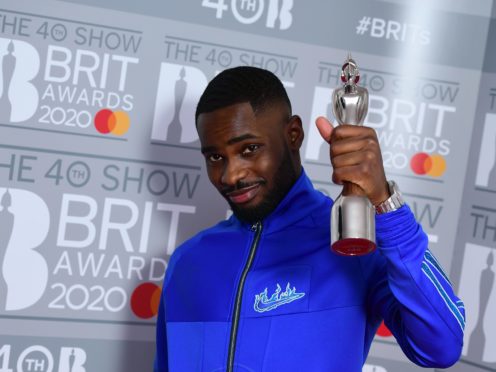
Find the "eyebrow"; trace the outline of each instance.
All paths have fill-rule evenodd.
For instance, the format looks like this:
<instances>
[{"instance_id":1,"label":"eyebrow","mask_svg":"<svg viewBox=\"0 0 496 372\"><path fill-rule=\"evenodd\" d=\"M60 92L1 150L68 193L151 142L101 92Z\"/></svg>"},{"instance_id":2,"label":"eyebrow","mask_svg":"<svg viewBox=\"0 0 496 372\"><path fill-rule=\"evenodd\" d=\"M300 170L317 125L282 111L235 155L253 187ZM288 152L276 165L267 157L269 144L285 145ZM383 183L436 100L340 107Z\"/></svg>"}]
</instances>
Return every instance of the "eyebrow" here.
<instances>
[{"instance_id":1,"label":"eyebrow","mask_svg":"<svg viewBox=\"0 0 496 372\"><path fill-rule=\"evenodd\" d=\"M259 137L249 133L234 137L228 140L226 144L228 145L232 145L236 143L241 142L248 139L258 139ZM204 153L211 152L216 150L216 146L206 146L201 148L201 152Z\"/></svg>"}]
</instances>

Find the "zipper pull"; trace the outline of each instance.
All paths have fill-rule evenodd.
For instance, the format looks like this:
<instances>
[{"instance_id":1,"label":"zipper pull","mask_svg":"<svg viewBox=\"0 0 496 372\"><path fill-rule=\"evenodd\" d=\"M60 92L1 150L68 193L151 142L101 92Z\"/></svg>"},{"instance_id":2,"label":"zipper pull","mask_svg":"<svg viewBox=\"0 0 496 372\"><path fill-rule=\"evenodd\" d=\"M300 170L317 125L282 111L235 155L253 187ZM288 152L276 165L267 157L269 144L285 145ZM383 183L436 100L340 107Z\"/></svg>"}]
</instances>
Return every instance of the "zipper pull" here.
<instances>
[{"instance_id":1,"label":"zipper pull","mask_svg":"<svg viewBox=\"0 0 496 372\"><path fill-rule=\"evenodd\" d=\"M260 222L258 222L254 223L251 227L251 231L255 232L255 230L256 232L259 226L260 226Z\"/></svg>"}]
</instances>

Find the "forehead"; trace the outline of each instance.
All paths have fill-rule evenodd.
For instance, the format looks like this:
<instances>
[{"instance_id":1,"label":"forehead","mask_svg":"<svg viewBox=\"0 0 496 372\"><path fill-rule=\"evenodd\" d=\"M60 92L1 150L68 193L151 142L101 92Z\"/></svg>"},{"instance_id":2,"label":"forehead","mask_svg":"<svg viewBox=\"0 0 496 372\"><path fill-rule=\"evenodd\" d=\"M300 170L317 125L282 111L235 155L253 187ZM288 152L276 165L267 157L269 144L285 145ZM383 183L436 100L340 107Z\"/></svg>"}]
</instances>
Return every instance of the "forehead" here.
<instances>
[{"instance_id":1,"label":"forehead","mask_svg":"<svg viewBox=\"0 0 496 372\"><path fill-rule=\"evenodd\" d=\"M277 133L282 128L279 124L284 113L284 111L279 104L265 109L261 112L256 114L249 103L245 102L236 104L207 113L200 114L198 118L197 128L200 140L204 146L206 142L221 139L228 140L229 138L247 134L252 134L258 136L262 136Z\"/></svg>"}]
</instances>

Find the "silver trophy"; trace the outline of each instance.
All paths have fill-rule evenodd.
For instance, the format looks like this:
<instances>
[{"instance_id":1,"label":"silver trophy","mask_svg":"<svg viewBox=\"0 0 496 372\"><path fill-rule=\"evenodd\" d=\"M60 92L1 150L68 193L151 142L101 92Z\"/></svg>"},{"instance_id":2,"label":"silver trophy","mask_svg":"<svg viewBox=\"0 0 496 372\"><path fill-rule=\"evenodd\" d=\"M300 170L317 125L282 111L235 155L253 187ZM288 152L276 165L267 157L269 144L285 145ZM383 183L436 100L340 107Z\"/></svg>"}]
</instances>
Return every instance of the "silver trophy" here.
<instances>
[{"instance_id":1,"label":"silver trophy","mask_svg":"<svg viewBox=\"0 0 496 372\"><path fill-rule=\"evenodd\" d=\"M371 252L376 248L375 233L375 209L360 187L351 183L345 183L342 192L335 201L331 211L331 244L332 250L341 255L363 255ZM335 89L332 95L333 112L338 124L362 125L368 110L368 90L357 85L360 75L356 62L349 56L342 67L341 78L343 86Z\"/></svg>"}]
</instances>

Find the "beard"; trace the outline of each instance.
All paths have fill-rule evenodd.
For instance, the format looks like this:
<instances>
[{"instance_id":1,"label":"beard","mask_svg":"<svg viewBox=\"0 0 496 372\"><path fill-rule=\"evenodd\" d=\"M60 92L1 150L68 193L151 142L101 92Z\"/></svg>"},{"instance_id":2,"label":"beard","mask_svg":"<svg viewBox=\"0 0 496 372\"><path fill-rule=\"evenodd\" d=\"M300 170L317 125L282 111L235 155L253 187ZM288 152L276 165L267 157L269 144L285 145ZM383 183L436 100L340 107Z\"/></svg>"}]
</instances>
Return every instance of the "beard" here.
<instances>
[{"instance_id":1,"label":"beard","mask_svg":"<svg viewBox=\"0 0 496 372\"><path fill-rule=\"evenodd\" d=\"M249 207L243 207L229 201L228 202L233 212L237 218L244 222L252 224L262 220L270 214L278 205L291 188L298 177L292 163L291 155L288 148L285 148L285 154L274 176L272 185L264 199L255 206ZM241 182L236 185L236 189L250 186L254 184L267 185L267 181L265 179L261 179L260 181L252 183L247 183Z\"/></svg>"}]
</instances>

